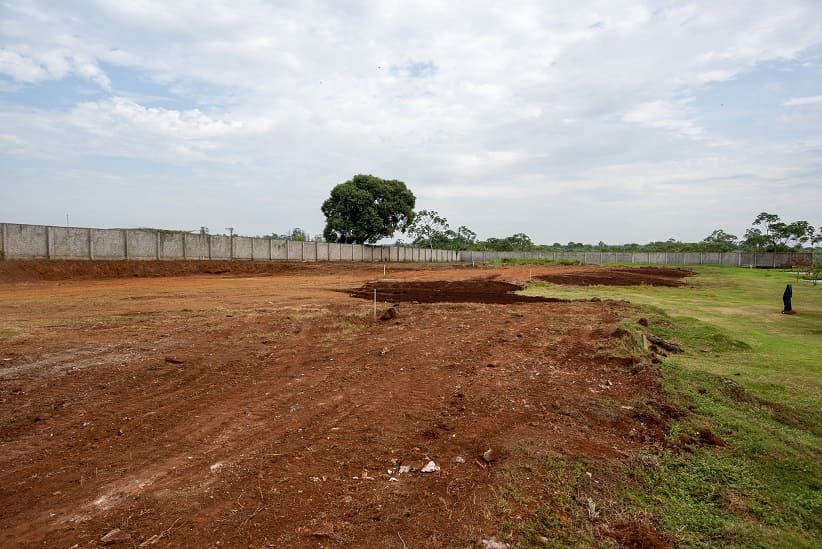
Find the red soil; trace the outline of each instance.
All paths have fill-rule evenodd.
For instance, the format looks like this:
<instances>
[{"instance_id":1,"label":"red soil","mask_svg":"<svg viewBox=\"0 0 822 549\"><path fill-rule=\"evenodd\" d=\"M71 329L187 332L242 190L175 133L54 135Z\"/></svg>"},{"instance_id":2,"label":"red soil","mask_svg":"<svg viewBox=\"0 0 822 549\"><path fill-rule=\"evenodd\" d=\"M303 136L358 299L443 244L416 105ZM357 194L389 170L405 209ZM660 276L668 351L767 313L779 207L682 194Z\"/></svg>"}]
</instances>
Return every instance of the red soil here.
<instances>
[{"instance_id":1,"label":"red soil","mask_svg":"<svg viewBox=\"0 0 822 549\"><path fill-rule=\"evenodd\" d=\"M563 490L523 478L521 488L530 501L557 508L558 528L583 527L605 545L635 534L608 522L625 516L613 494L628 481L626 462L641 448L662 447L667 415L655 367L647 360L625 359L621 354L620 320L637 312L623 302L497 302L511 287L487 279L494 275L514 283L529 278L529 269L424 269L392 265L389 275L443 297L458 295L460 303L383 295L380 309L400 300L396 319L373 322L371 304L344 293L382 275L382 265L270 264L268 276L238 278L224 275L96 280L101 277L129 276L127 267L86 263L89 272L62 262L63 273L90 279L44 282L43 262L0 262L0 278L29 281L0 283L0 511L0 546L79 546L118 545L263 547L470 547L481 539L506 537L502 522L527 520L534 507L517 508L515 516L503 516L498 504L515 471L551 460L584 461L591 474L578 484L578 497L597 500L602 516L589 524L583 504L567 507L553 496ZM562 274L564 267L533 268L534 275ZM441 468L430 474L418 472L430 460ZM415 472L399 474L399 466L414 466ZM484 303L466 303L465 294Z\"/></svg>"}]
</instances>

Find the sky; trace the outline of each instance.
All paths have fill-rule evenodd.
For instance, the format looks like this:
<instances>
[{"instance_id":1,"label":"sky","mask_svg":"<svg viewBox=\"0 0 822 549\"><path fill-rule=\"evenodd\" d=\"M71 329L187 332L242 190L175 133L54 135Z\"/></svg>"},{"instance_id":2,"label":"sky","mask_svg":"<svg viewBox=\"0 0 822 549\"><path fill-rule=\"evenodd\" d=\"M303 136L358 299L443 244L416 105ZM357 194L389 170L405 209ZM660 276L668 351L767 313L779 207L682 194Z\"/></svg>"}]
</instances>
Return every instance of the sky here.
<instances>
[{"instance_id":1,"label":"sky","mask_svg":"<svg viewBox=\"0 0 822 549\"><path fill-rule=\"evenodd\" d=\"M514 2L398 1L123 0L0 0L0 222L63 225L86 227L150 227L226 233L227 226L244 235L283 234L295 227L321 234L325 219L319 208L333 187L359 173L404 181L417 197L417 209L437 210L454 228L465 224L483 239L525 232L537 243L697 241L719 228L741 237L760 211L822 225L822 0L623 1L607 0Z\"/></svg>"}]
</instances>

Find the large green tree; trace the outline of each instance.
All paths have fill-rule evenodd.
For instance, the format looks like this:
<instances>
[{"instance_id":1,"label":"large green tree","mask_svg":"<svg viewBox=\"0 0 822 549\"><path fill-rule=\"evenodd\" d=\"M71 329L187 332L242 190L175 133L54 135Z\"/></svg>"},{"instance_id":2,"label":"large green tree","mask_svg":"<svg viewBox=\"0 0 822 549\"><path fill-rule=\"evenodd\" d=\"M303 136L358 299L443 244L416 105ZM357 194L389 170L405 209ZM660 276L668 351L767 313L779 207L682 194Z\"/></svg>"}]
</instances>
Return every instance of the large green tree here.
<instances>
[{"instance_id":1,"label":"large green tree","mask_svg":"<svg viewBox=\"0 0 822 549\"><path fill-rule=\"evenodd\" d=\"M323 233L325 240L329 242L356 243L374 243L383 238L392 236L396 230L402 231L414 218L415 196L402 181L394 180L386 180L370 175L357 174L351 179L335 186L321 208L326 217L326 223Z\"/></svg>"}]
</instances>

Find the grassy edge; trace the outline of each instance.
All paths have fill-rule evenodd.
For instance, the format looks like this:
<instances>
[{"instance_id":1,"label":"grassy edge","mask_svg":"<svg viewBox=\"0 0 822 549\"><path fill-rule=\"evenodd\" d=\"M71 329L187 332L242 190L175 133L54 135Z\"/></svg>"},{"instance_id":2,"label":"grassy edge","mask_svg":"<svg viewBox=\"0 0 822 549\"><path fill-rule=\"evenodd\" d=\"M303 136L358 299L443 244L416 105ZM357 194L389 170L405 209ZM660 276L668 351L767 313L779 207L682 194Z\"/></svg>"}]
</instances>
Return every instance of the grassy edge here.
<instances>
[{"instance_id":1,"label":"grassy edge","mask_svg":"<svg viewBox=\"0 0 822 549\"><path fill-rule=\"evenodd\" d=\"M818 398L818 370L812 368L808 375L816 384L807 400L790 398L792 392L764 391L751 390L734 380L733 363L749 364L758 357L770 357L761 341L763 333L746 333L744 339L713 324L688 316L669 316L664 312L664 298L658 306L642 305L637 312L650 322L648 329L661 336L676 340L691 350L687 359L675 356L664 359L661 372L663 389L672 404L691 411L684 417L671 423L668 437L669 449L657 454L652 452L629 464L629 483L620 494L622 510L635 516L651 517L658 527L670 534L677 546L698 547L811 547L822 546L822 460ZM592 291L600 298L625 297L624 291L601 287L554 293L549 285L540 285L527 293L567 297L589 297ZM723 284L713 281L700 289L713 298L723 298ZM738 271L717 269L710 272L714 277L734 276ZM700 433L712 433L712 444L701 443ZM586 546L587 540L582 536L573 543ZM634 330L636 318L625 323ZM772 273L752 276L773 277Z\"/></svg>"}]
</instances>

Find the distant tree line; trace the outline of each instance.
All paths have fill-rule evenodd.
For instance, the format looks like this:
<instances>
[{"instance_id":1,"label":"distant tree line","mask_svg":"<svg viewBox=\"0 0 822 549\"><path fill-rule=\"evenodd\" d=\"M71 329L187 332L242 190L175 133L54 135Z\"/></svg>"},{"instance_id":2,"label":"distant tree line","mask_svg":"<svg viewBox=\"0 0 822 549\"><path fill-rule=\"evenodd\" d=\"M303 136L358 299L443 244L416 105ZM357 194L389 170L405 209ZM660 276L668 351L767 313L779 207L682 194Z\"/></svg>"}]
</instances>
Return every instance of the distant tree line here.
<instances>
[{"instance_id":1,"label":"distant tree line","mask_svg":"<svg viewBox=\"0 0 822 549\"><path fill-rule=\"evenodd\" d=\"M587 252L599 251L606 252L725 252L740 251L763 252L785 252L815 249L822 241L822 227L816 228L807 221L782 222L778 215L765 212L758 215L742 239L721 229L716 229L699 242L683 242L672 238L665 241L656 241L643 244L635 243L612 245L601 241L595 245L576 242L545 244L535 244L527 234L517 233L505 238L492 237L485 240L477 240L475 232L464 226L452 231L446 218L434 211L419 211L405 232L412 238L411 245L443 249L486 251L564 251Z\"/></svg>"},{"instance_id":2,"label":"distant tree line","mask_svg":"<svg viewBox=\"0 0 822 549\"><path fill-rule=\"evenodd\" d=\"M621 252L729 252L733 251L774 252L813 249L822 242L822 227L817 228L807 221L783 222L778 215L765 212L759 214L741 239L723 229L716 229L699 242L684 242L674 239L638 244L609 245L601 241L595 245L575 242L536 245L527 234L520 232L507 237L478 240L476 232L463 225L453 230L447 218L432 210L414 211L416 198L404 182L396 180L386 180L370 175L357 174L348 181L335 186L321 208L327 219L322 237L316 235L315 240L348 243L374 243L402 232L410 241L397 240L397 245L410 245L435 249L490 251L598 251ZM290 234L281 236L294 240L310 240L309 235L300 229L294 229Z\"/></svg>"}]
</instances>

